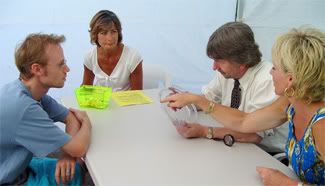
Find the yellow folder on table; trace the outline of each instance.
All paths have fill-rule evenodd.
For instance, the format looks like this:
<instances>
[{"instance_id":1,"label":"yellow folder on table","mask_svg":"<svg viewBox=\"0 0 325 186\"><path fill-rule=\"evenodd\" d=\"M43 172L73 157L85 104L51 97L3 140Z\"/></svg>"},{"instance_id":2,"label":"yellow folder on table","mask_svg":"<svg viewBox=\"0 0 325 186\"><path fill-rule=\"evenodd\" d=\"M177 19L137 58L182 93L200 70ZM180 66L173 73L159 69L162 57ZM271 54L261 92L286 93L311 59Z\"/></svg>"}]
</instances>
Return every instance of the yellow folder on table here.
<instances>
[{"instance_id":1,"label":"yellow folder on table","mask_svg":"<svg viewBox=\"0 0 325 186\"><path fill-rule=\"evenodd\" d=\"M112 95L112 99L120 106L136 105L141 104L146 104L151 103L153 102L151 98L144 94L143 91L139 90L133 90L131 91L123 91L113 92Z\"/></svg>"}]
</instances>

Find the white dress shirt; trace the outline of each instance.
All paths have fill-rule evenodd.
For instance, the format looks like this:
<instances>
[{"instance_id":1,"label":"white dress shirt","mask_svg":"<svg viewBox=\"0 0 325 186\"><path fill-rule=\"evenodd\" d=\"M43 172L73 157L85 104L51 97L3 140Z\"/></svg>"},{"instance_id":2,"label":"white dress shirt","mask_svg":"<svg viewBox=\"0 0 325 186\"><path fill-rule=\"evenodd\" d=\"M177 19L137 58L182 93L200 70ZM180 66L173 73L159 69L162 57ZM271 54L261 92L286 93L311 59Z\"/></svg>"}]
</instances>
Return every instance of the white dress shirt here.
<instances>
[{"instance_id":1,"label":"white dress shirt","mask_svg":"<svg viewBox=\"0 0 325 186\"><path fill-rule=\"evenodd\" d=\"M272 64L268 62L263 61L258 64L248 69L242 78L239 79L241 91L241 100L240 105L238 109L245 112L252 112L258 109L270 104L277 99L274 89L272 78L270 71L272 67ZM216 75L214 79L207 85L202 87L202 92L208 100L227 106L230 106L231 102L231 93L234 86L234 80L224 78L222 74L216 71ZM276 128L256 133L263 138L259 146L268 152L284 152L288 133L288 125L286 124Z\"/></svg>"}]
</instances>

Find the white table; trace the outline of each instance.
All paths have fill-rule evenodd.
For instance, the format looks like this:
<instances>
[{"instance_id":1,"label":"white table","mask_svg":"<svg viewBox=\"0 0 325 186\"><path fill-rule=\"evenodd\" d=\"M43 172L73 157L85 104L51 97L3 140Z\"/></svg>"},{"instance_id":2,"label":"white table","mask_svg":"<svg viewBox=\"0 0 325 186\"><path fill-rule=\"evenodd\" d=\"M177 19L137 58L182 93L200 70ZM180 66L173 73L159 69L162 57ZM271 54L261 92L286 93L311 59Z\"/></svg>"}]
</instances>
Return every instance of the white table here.
<instances>
[{"instance_id":1,"label":"white table","mask_svg":"<svg viewBox=\"0 0 325 186\"><path fill-rule=\"evenodd\" d=\"M146 90L145 93L153 99L155 103L149 104L123 107L119 107L112 102L109 109L104 110L86 109L93 126L91 144L86 157L86 164L96 185L108 186L109 185L146 185L150 186L163 185L184 185L188 186L195 185L199 186L208 185L245 185L249 186L258 185L263 185L256 171L256 166L264 166L278 169L285 173L291 177L295 177L292 171L262 150L253 144L235 143L233 147L228 147L224 145L222 141L218 141L203 139L185 139L178 134L168 117L161 108L158 97L158 90ZM66 106L78 108L78 105L74 96L61 99ZM212 118L200 116L200 122L210 125L217 125Z\"/></svg>"}]
</instances>

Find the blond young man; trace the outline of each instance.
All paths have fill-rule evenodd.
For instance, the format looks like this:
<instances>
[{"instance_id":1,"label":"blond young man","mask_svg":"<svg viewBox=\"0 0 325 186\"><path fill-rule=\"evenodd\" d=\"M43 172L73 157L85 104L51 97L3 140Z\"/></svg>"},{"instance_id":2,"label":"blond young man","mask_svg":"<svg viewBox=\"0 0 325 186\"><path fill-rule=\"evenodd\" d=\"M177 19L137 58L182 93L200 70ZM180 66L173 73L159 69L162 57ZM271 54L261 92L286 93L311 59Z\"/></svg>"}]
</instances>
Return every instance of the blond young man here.
<instances>
[{"instance_id":1,"label":"blond young man","mask_svg":"<svg viewBox=\"0 0 325 186\"><path fill-rule=\"evenodd\" d=\"M80 166L76 163L76 159L84 156L87 151L90 140L91 124L89 118L85 112L72 109L69 110L55 101L53 98L46 94L50 88L62 88L66 79L67 74L70 70L65 61L64 57L63 50L60 44L65 41L65 37L61 36L44 34L30 34L15 51L15 61L20 74L19 78L3 86L0 91L0 171L0 185L19 185L23 184L34 185L47 185L66 184L81 185L81 179ZM59 150L63 152L62 156L60 160L45 158L49 153ZM66 124L66 133L53 124L58 121L62 122Z\"/></svg>"}]
</instances>

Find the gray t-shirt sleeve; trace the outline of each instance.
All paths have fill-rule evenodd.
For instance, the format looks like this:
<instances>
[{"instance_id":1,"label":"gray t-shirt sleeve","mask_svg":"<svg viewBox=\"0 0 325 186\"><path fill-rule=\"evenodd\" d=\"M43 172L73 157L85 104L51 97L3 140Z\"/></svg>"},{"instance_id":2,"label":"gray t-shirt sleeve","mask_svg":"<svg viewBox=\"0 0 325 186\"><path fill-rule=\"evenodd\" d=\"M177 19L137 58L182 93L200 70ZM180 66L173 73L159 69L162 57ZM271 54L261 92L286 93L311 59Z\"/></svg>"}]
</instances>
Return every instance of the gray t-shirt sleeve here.
<instances>
[{"instance_id":1,"label":"gray t-shirt sleeve","mask_svg":"<svg viewBox=\"0 0 325 186\"><path fill-rule=\"evenodd\" d=\"M44 95L41 100L41 104L43 108L47 113L50 118L55 122L64 122L67 116L69 111L67 108L60 104L54 99L47 95Z\"/></svg>"},{"instance_id":2,"label":"gray t-shirt sleeve","mask_svg":"<svg viewBox=\"0 0 325 186\"><path fill-rule=\"evenodd\" d=\"M48 113L42 107L39 103L34 103L27 107L24 113L21 122L17 125L16 136L15 140L21 145L23 146L35 155L35 156L42 157L58 149L68 142L71 138L71 137L54 124L53 120L50 118ZM54 118L58 117L58 118L62 117L62 114L55 115L57 112L51 113L52 116L54 113Z\"/></svg>"}]
</instances>

